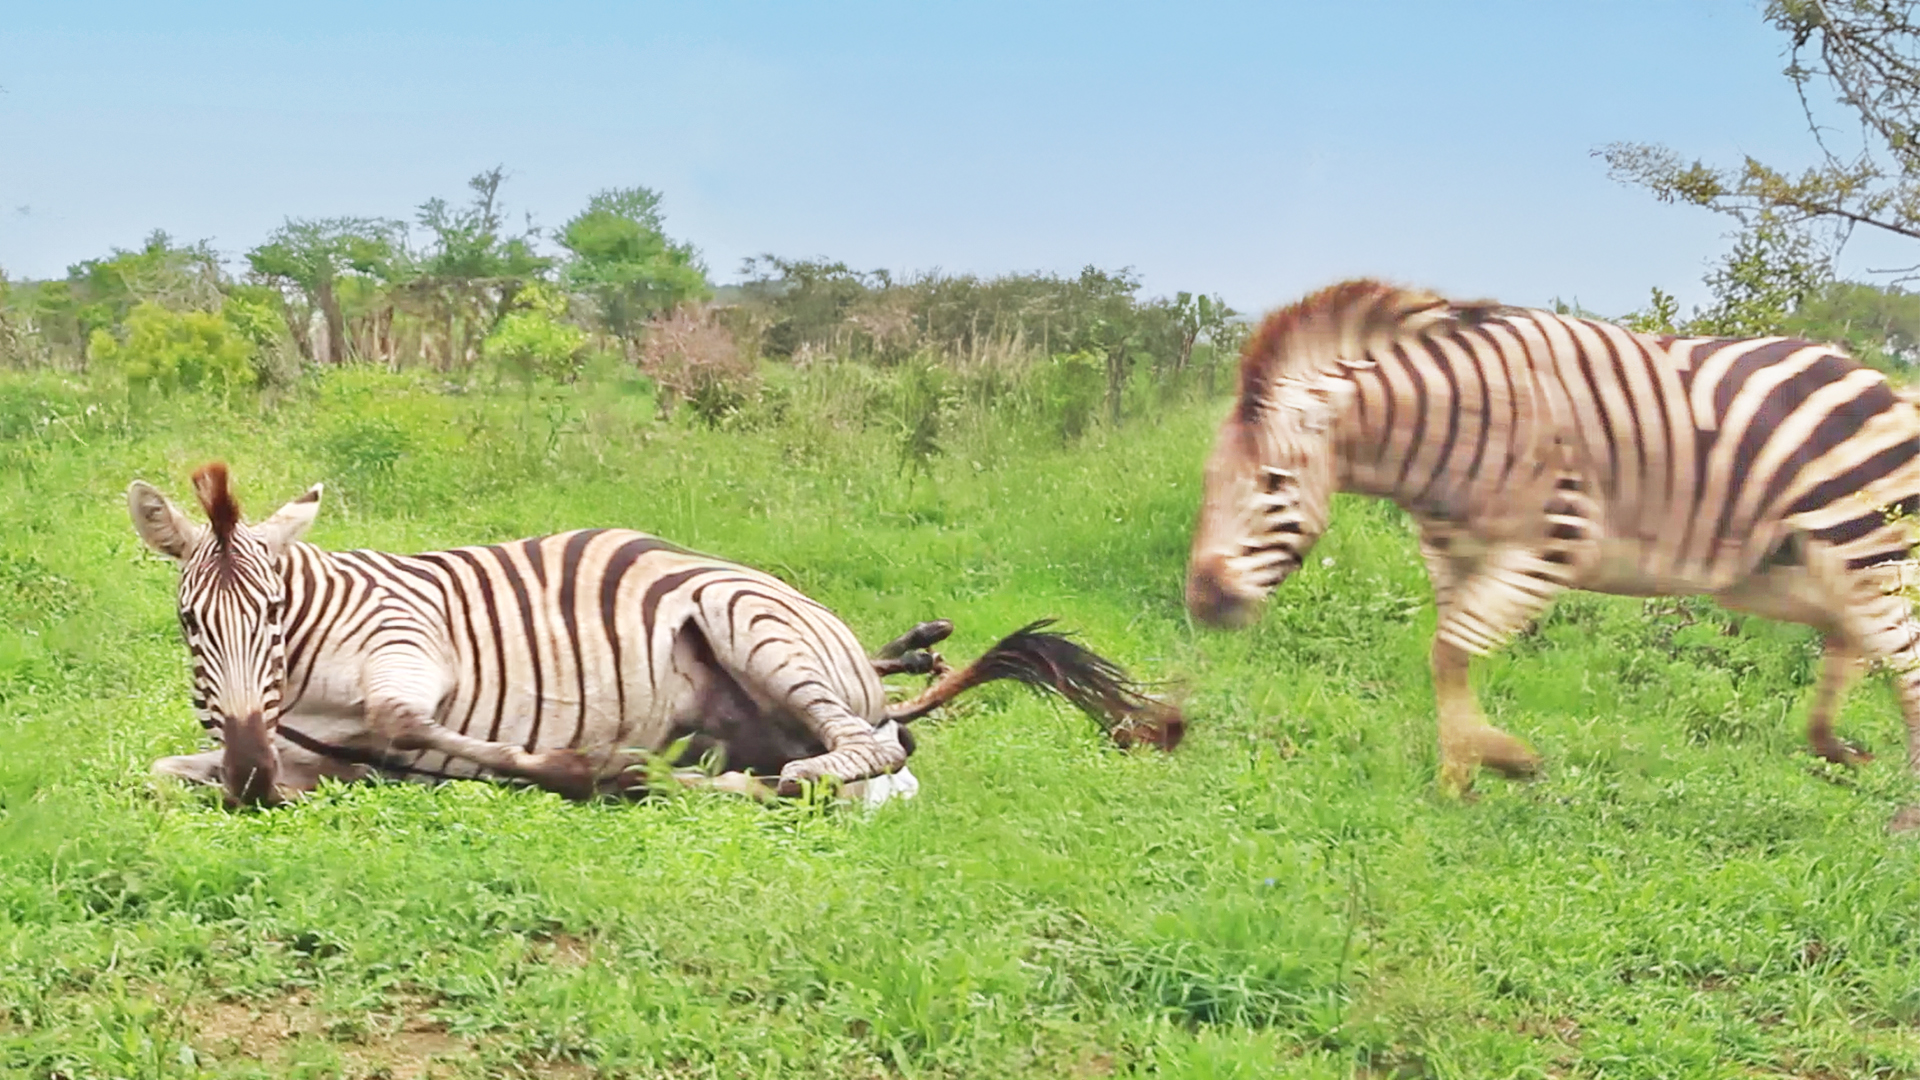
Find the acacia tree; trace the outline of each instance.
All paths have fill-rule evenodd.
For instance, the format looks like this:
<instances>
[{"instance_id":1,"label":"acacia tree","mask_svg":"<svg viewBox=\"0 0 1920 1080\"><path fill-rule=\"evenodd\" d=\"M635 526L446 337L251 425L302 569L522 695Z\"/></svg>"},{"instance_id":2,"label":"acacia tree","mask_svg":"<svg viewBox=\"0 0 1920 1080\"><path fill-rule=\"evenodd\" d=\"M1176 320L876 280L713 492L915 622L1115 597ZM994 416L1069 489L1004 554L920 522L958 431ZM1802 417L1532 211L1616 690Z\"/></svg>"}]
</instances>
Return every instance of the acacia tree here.
<instances>
[{"instance_id":1,"label":"acacia tree","mask_svg":"<svg viewBox=\"0 0 1920 1080\"><path fill-rule=\"evenodd\" d=\"M529 220L520 232L510 232L498 195L506 173L498 166L467 181L473 194L467 206L456 207L437 197L421 204L415 217L428 236L428 246L410 265L411 274L402 287L438 317L444 340L442 366L450 368L475 356L480 343L513 308L523 288L550 269L554 260L536 253L532 244L538 233Z\"/></svg>"},{"instance_id":2,"label":"acacia tree","mask_svg":"<svg viewBox=\"0 0 1920 1080\"><path fill-rule=\"evenodd\" d=\"M249 266L260 279L285 291L292 290L303 303L283 303L282 310L289 329L305 361L316 361L307 323L312 311L320 311L326 327L325 362L336 366L345 360L347 335L337 287L343 277L352 273L389 278L404 246L398 240L401 227L395 222L379 219L344 217L324 219L289 219L263 243L246 253Z\"/></svg>"},{"instance_id":3,"label":"acacia tree","mask_svg":"<svg viewBox=\"0 0 1920 1080\"><path fill-rule=\"evenodd\" d=\"M1672 298L1656 288L1652 306L1627 320L1649 331L1730 334L1782 333L1844 343L1861 359L1885 368L1906 365L1919 355L1908 327L1919 300L1899 288L1920 273L1920 264L1906 268L1889 288L1834 280L1831 261L1857 228L1864 226L1908 239L1920 239L1920 21L1914 0L1767 0L1763 17L1788 37L1786 74L1798 91L1803 116L1819 152L1819 163L1795 174L1748 156L1739 167L1713 166L1655 144L1617 142L1594 152L1605 157L1615 178L1645 187L1663 201L1689 203L1733 216L1744 226L1732 250L1708 280L1715 301L1683 325ZM1821 122L1835 108L1853 121L1835 128Z\"/></svg>"},{"instance_id":4,"label":"acacia tree","mask_svg":"<svg viewBox=\"0 0 1920 1080\"><path fill-rule=\"evenodd\" d=\"M607 189L592 196L586 209L565 224L556 239L572 256L562 269L562 280L569 289L592 298L601 327L622 344L629 357L645 323L652 317L711 294L702 265L692 245L671 241L664 233L659 194L645 187Z\"/></svg>"},{"instance_id":5,"label":"acacia tree","mask_svg":"<svg viewBox=\"0 0 1920 1080\"><path fill-rule=\"evenodd\" d=\"M1826 226L1842 243L1853 228L1863 225L1920 241L1920 25L1914 0L1768 0L1763 17L1789 37L1787 76L1797 86L1805 119L1820 151L1821 163L1795 174L1748 156L1740 167L1712 166L1656 144L1617 142L1597 150L1616 178L1647 187L1663 201L1683 201L1733 215L1750 227L1763 218L1788 226ZM1824 92L1857 117L1858 133L1843 147L1834 131L1820 123L1811 91Z\"/></svg>"}]
</instances>

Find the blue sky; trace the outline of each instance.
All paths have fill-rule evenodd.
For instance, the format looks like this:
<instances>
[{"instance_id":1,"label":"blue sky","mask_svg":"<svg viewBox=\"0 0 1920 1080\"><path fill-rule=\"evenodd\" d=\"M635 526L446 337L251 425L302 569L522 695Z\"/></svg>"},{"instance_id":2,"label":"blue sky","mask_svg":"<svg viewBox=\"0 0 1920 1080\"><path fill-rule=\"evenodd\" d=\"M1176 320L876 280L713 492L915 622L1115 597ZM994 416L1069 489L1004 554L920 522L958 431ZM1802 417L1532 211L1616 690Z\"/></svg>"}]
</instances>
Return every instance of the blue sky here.
<instances>
[{"instance_id":1,"label":"blue sky","mask_svg":"<svg viewBox=\"0 0 1920 1080\"><path fill-rule=\"evenodd\" d=\"M1263 310L1340 277L1364 274L1523 304L1564 297L1616 314L1640 305L1655 283L1696 304L1730 221L1616 185L1589 151L1614 139L1661 141L1712 161L1809 162L1812 148L1782 66L1783 39L1763 25L1755 0L1593 0L1587 3L1044 4L449 3L193 4L0 0L0 267L15 276L46 276L161 228L237 256L287 216L407 215L427 196L461 197L470 174L504 163L509 207L555 227L602 187L644 184L663 192L669 232L699 246L716 281L736 278L741 258L760 253L841 258L858 267L983 273L1134 266L1151 292L1217 291L1241 309ZM1880 265L1866 244L1849 261Z\"/></svg>"}]
</instances>

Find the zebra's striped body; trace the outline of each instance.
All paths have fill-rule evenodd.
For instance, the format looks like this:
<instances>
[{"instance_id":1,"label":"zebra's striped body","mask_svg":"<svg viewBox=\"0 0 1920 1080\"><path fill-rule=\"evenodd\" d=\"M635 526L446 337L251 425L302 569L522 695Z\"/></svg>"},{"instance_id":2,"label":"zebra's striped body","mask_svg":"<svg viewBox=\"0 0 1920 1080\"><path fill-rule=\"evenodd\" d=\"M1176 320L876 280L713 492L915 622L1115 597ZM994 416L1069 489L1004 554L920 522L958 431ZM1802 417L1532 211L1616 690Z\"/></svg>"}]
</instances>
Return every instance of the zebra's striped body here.
<instances>
[{"instance_id":1,"label":"zebra's striped body","mask_svg":"<svg viewBox=\"0 0 1920 1080\"><path fill-rule=\"evenodd\" d=\"M870 800L917 787L903 767L912 746L903 725L979 682L1008 677L1061 693L1090 713L1113 720L1115 738L1177 742L1177 714L1134 692L1122 671L1062 636L1027 626L911 701L889 705L879 674L933 669L938 659L921 651L952 628L926 623L870 661L844 623L823 607L770 575L627 530L589 529L507 543L402 556L370 551L329 552L297 540L318 509L318 486L256 527L241 524L222 465L194 477L210 526L198 527L148 484L134 482L128 500L136 528L151 547L181 562L180 617L193 662L193 696L202 724L224 744L212 753L162 760L155 770L224 786L235 802L276 802L329 776L352 778L377 772L423 780L493 777L524 781L579 798L637 787L644 755L689 740L678 765L718 750L728 769L718 787L758 791L746 774L778 778L783 791L820 778L864 784Z\"/></svg>"},{"instance_id":2,"label":"zebra's striped body","mask_svg":"<svg viewBox=\"0 0 1920 1080\"><path fill-rule=\"evenodd\" d=\"M1522 773L1538 762L1529 749L1485 723L1466 686L1467 656L1486 654L1520 631L1567 587L1631 595L1713 594L1727 606L1814 626L1827 635L1827 669L1809 728L1816 751L1839 760L1852 756L1830 733L1831 715L1858 657L1899 665L1913 765L1920 767L1920 630L1899 587L1914 535L1888 512L1920 509L1920 412L1892 392L1883 377L1826 346L1782 339L1724 340L1645 337L1598 321L1488 305L1455 305L1435 296L1354 281L1322 291L1271 318L1244 354L1240 402L1217 442L1190 564L1188 604L1203 619L1236 622L1293 570L1326 523L1330 495L1340 489L1392 498L1415 517L1440 611L1433 663L1441 715L1442 783L1464 791L1478 762Z\"/></svg>"},{"instance_id":3,"label":"zebra's striped body","mask_svg":"<svg viewBox=\"0 0 1920 1080\"><path fill-rule=\"evenodd\" d=\"M886 697L878 676L849 629L827 610L772 576L683 550L643 533L609 529L570 532L511 543L399 557L367 550L331 553L304 543L292 546L283 565L288 598L287 703L280 733L290 741L324 746L329 757L376 756L381 768L432 778L472 778L489 771L476 759L427 748L383 755L375 734L357 719L373 701L409 699L429 703L437 723L459 736L531 750L660 747L717 721L757 718L762 703L737 699L744 684L763 688L764 696L818 716L820 725L856 722L871 729L885 723ZM777 775L785 762L734 750L728 765ZM900 765L902 754L857 760L851 780ZM786 743L806 744L808 729L799 726Z\"/></svg>"}]
</instances>

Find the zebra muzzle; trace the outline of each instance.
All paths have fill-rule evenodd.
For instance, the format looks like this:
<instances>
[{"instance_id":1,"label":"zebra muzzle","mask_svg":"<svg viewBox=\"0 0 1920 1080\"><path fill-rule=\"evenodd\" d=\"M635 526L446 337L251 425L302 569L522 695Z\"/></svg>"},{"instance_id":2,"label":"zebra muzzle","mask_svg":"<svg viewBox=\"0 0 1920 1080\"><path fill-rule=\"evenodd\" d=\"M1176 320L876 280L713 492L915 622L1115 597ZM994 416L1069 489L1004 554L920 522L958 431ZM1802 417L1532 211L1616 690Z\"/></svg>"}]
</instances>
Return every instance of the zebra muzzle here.
<instances>
[{"instance_id":1,"label":"zebra muzzle","mask_svg":"<svg viewBox=\"0 0 1920 1080\"><path fill-rule=\"evenodd\" d=\"M1258 602L1226 587L1222 579L1221 569L1213 565L1201 565L1195 567L1189 576L1186 593L1187 608L1194 617L1204 623L1214 626L1232 628L1244 627L1253 621L1258 611Z\"/></svg>"},{"instance_id":2,"label":"zebra muzzle","mask_svg":"<svg viewBox=\"0 0 1920 1080\"><path fill-rule=\"evenodd\" d=\"M279 768L278 752L274 744L274 732L277 725L268 722L261 711L255 709L244 718L229 718L222 725L223 758L222 763L223 785L230 803L241 806L276 805L283 801L277 787Z\"/></svg>"}]
</instances>

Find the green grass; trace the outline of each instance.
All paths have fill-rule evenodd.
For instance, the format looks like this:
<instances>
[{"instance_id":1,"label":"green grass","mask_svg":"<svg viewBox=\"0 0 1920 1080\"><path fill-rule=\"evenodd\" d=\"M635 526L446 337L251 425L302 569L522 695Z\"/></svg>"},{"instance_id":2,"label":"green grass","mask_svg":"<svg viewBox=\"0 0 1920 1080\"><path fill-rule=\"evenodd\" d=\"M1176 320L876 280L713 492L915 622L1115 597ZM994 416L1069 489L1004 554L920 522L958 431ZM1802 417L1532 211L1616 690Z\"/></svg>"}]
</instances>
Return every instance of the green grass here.
<instances>
[{"instance_id":1,"label":"green grass","mask_svg":"<svg viewBox=\"0 0 1920 1080\"><path fill-rule=\"evenodd\" d=\"M1483 780L1484 800L1464 807L1436 799L1426 644L1434 616L1410 536L1392 507L1343 500L1330 533L1258 627L1238 636L1196 630L1179 608L1186 539L1217 406L1185 404L1066 446L1043 426L970 411L950 428L930 476L906 469L885 421L814 422L809 383L790 388L788 413L726 431L657 423L641 386L451 393L436 380L346 371L310 385L269 413L189 399L128 406L123 392L41 376L0 381L0 1069L21 1076L776 1076L1920 1076L1920 852L1883 825L1914 793L1900 769L1898 712L1877 680L1853 695L1841 726L1883 756L1853 777L1808 758L1800 734L1817 656L1805 630L1725 617L1704 606L1576 596L1477 675L1491 714L1546 753L1550 774L1531 786ZM920 731L921 798L871 814L705 797L592 807L486 786L333 788L286 810L232 814L211 795L149 780L151 759L196 748L168 563L142 553L121 499L134 475L183 497L190 468L216 456L231 461L242 501L259 517L318 479L329 483L316 543L412 550L597 524L634 526L778 572L836 609L871 646L928 617L956 621L948 656L966 657L1025 620L1055 614L1101 651L1182 693L1194 727L1176 756L1111 751L1083 717L1014 689L993 686Z\"/></svg>"}]
</instances>

